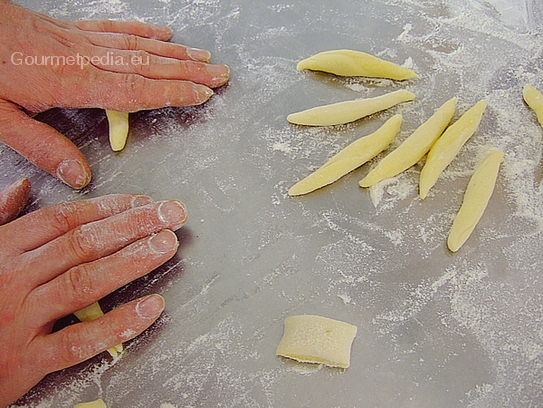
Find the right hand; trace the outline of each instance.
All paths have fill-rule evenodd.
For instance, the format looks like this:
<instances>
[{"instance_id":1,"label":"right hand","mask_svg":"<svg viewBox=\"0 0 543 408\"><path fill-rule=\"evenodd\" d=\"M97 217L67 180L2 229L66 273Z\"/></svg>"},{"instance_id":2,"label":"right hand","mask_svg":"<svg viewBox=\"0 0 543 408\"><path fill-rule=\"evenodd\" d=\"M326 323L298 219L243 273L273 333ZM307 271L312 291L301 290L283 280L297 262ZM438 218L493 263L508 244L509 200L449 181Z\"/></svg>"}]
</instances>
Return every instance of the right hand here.
<instances>
[{"instance_id":1,"label":"right hand","mask_svg":"<svg viewBox=\"0 0 543 408\"><path fill-rule=\"evenodd\" d=\"M49 373L77 364L138 335L152 324L164 310L164 299L158 295L149 295L121 306L93 321L74 324L52 333L52 328L56 321L97 301L118 288L148 273L174 256L178 247L178 240L173 232L186 223L186 210L179 201L153 202L149 197L133 195L111 195L98 198L62 203L35 211L0 226L0 407L7 405L23 395ZM0 193L0 219L7 221L14 218L23 206L30 188L29 181L25 179Z\"/></svg>"}]
</instances>

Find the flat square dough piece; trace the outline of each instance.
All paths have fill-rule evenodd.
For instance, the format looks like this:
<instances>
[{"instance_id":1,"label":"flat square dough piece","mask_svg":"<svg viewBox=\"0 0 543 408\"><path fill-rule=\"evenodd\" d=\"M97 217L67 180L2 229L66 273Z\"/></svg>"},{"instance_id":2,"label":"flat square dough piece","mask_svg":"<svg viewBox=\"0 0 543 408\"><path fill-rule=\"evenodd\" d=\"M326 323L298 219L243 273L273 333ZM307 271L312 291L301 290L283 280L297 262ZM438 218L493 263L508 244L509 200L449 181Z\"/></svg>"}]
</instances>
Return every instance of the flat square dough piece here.
<instances>
[{"instance_id":1,"label":"flat square dough piece","mask_svg":"<svg viewBox=\"0 0 543 408\"><path fill-rule=\"evenodd\" d=\"M357 327L347 323L315 315L299 315L286 318L284 324L284 334L276 350L276 355L293 359L302 362L324 364L328 366L346 368L350 366L350 357L351 345L357 332Z\"/></svg>"}]
</instances>

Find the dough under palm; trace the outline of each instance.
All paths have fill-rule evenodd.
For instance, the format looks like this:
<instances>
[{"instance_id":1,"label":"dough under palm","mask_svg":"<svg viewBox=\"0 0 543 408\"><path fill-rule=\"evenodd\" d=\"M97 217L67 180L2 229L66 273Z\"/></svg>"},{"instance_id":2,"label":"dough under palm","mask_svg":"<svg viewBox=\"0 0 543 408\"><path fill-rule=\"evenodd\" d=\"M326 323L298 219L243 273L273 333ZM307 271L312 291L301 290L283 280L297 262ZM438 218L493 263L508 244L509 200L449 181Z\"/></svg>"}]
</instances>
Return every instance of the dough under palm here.
<instances>
[{"instance_id":1,"label":"dough under palm","mask_svg":"<svg viewBox=\"0 0 543 408\"><path fill-rule=\"evenodd\" d=\"M117 112L119 111L106 110L106 115L108 120L109 126L109 137L110 145L113 151L119 151L125 148L129 130L129 114L126 112Z\"/></svg>"},{"instance_id":2,"label":"dough under palm","mask_svg":"<svg viewBox=\"0 0 543 408\"><path fill-rule=\"evenodd\" d=\"M82 321L82 322L86 322L94 320L104 315L104 314L98 302L96 302L74 313L78 319ZM108 351L112 357L117 357L119 353L123 351L123 344L119 344L114 347L108 349Z\"/></svg>"}]
</instances>

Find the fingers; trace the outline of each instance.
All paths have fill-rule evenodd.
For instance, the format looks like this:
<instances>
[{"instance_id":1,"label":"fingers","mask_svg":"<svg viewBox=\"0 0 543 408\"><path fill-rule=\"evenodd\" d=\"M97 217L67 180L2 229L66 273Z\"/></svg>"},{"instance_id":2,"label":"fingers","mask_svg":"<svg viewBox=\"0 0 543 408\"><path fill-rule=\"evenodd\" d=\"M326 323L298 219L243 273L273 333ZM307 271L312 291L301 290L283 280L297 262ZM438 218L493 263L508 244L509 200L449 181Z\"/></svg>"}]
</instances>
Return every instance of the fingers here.
<instances>
[{"instance_id":1,"label":"fingers","mask_svg":"<svg viewBox=\"0 0 543 408\"><path fill-rule=\"evenodd\" d=\"M131 209L147 205L153 202L149 197L138 195L119 195L110 195L92 199L61 203L32 212L1 227L4 231L3 236L10 237L10 241L1 244L13 248L14 255L33 250L63 235L81 225L104 219Z\"/></svg>"},{"instance_id":2,"label":"fingers","mask_svg":"<svg viewBox=\"0 0 543 408\"><path fill-rule=\"evenodd\" d=\"M29 285L37 286L53 279L71 268L108 256L120 250L128 244L166 229L176 230L186 223L187 216L185 208L179 201L164 201L126 211L114 216L76 227L58 238L40 247L21 256L30 272L25 278ZM80 291L91 290L94 285L83 283L87 288L80 289ZM74 276L80 276L77 270ZM38 275L31 271L39 271ZM76 282L73 286L78 286Z\"/></svg>"},{"instance_id":3,"label":"fingers","mask_svg":"<svg viewBox=\"0 0 543 408\"><path fill-rule=\"evenodd\" d=\"M225 84L229 78L229 68L224 65L209 64L201 62L161 57L142 50L134 51L129 51L113 50L102 47L96 47L93 49L96 58L92 60L93 65L103 70L120 73L137 74L150 79L161 79L189 81L212 88L216 88Z\"/></svg>"},{"instance_id":4,"label":"fingers","mask_svg":"<svg viewBox=\"0 0 543 408\"><path fill-rule=\"evenodd\" d=\"M43 368L45 374L72 366L82 362L117 344L127 341L137 336L152 324L160 315L164 309L164 299L158 295L152 295L133 301L111 311L102 317L93 321L72 325L52 334L36 338L31 345L29 352L36 356L37 364Z\"/></svg>"},{"instance_id":5,"label":"fingers","mask_svg":"<svg viewBox=\"0 0 543 408\"><path fill-rule=\"evenodd\" d=\"M126 22L128 21L99 20L82 20L74 23L77 28L86 31L97 32L118 33L129 34L146 38L155 39L163 41L168 41L172 35L172 30L167 27L161 26L155 26L135 21Z\"/></svg>"},{"instance_id":6,"label":"fingers","mask_svg":"<svg viewBox=\"0 0 543 408\"><path fill-rule=\"evenodd\" d=\"M4 191L0 191L0 225L6 224L16 218L27 202L30 192L31 187L29 179L23 178L7 187Z\"/></svg>"},{"instance_id":7,"label":"fingers","mask_svg":"<svg viewBox=\"0 0 543 408\"><path fill-rule=\"evenodd\" d=\"M144 51L156 55L181 60L190 60L202 62L209 62L211 55L209 51L184 46L177 44L149 39L134 35L103 33L91 33L86 36L92 44L98 47L104 47L113 50Z\"/></svg>"},{"instance_id":8,"label":"fingers","mask_svg":"<svg viewBox=\"0 0 543 408\"><path fill-rule=\"evenodd\" d=\"M39 325L46 325L51 322L83 308L97 301L122 286L150 272L174 256L178 247L178 241L176 236L171 230L165 230L149 237L143 238L111 255L88 263L77 265L56 278L34 290L26 299L26 306L28 310L32 310L33 322ZM47 308L43 308L44 303L50 306Z\"/></svg>"},{"instance_id":9,"label":"fingers","mask_svg":"<svg viewBox=\"0 0 543 408\"><path fill-rule=\"evenodd\" d=\"M0 101L0 140L18 152L40 168L51 174L72 187L78 189L87 185L91 178L91 171L87 161L81 152L70 140L48 125L31 118L16 106L6 101Z\"/></svg>"},{"instance_id":10,"label":"fingers","mask_svg":"<svg viewBox=\"0 0 543 408\"><path fill-rule=\"evenodd\" d=\"M112 110L127 112L135 112L141 110L157 109L169 106L190 106L199 105L205 102L214 94L213 90L206 86L188 81L172 80L149 79L137 74L126 74L106 72L90 66L93 70L88 82L94 85L86 94L81 94L75 99L74 106L85 107L99 107Z\"/></svg>"}]
</instances>

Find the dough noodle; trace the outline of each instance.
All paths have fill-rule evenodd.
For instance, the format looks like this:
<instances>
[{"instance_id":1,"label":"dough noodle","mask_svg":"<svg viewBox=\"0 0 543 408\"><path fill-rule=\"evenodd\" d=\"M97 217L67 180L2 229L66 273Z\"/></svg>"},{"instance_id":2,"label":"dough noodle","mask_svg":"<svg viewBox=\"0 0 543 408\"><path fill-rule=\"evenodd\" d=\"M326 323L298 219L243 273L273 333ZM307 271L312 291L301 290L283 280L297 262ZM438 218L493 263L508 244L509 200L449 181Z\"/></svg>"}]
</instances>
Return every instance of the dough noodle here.
<instances>
[{"instance_id":1,"label":"dough noodle","mask_svg":"<svg viewBox=\"0 0 543 408\"><path fill-rule=\"evenodd\" d=\"M109 139L111 147L113 151L118 151L122 150L125 146L128 135L129 129L129 114L126 112L119 112L110 110L106 110L106 115L108 120L109 126Z\"/></svg>"},{"instance_id":2,"label":"dough noodle","mask_svg":"<svg viewBox=\"0 0 543 408\"><path fill-rule=\"evenodd\" d=\"M326 163L313 173L290 188L288 195L295 196L305 194L332 183L340 178L344 175L359 167L385 149L392 141L398 132L402 122L402 116L398 114L388 120L376 131L355 141L346 147L334 156Z\"/></svg>"},{"instance_id":3,"label":"dough noodle","mask_svg":"<svg viewBox=\"0 0 543 408\"><path fill-rule=\"evenodd\" d=\"M94 401L83 403L81 403L74 406L74 408L108 408L102 399L99 399Z\"/></svg>"},{"instance_id":4,"label":"dough noodle","mask_svg":"<svg viewBox=\"0 0 543 408\"><path fill-rule=\"evenodd\" d=\"M543 95L536 89L532 85L528 84L523 88L523 97L525 101L531 109L533 109L537 116L539 122L543 127Z\"/></svg>"},{"instance_id":5,"label":"dough noodle","mask_svg":"<svg viewBox=\"0 0 543 408\"><path fill-rule=\"evenodd\" d=\"M417 128L412 135L402 142L400 146L389 154L379 162L375 168L368 173L358 184L362 187L369 187L385 179L393 177L412 166L422 159L445 129L448 125L454 115L456 104L456 98L452 98L440 107L427 121Z\"/></svg>"},{"instance_id":6,"label":"dough noodle","mask_svg":"<svg viewBox=\"0 0 543 408\"><path fill-rule=\"evenodd\" d=\"M405 90L399 90L378 97L341 102L333 104L321 106L288 115L287 120L291 123L300 125L317 126L328 126L349 123L370 115L377 112L385 110L400 103L410 101L415 98L415 94Z\"/></svg>"},{"instance_id":7,"label":"dough noodle","mask_svg":"<svg viewBox=\"0 0 543 408\"><path fill-rule=\"evenodd\" d=\"M489 200L493 192L496 180L498 175L499 167L504 155L502 151L494 151L487 155L487 156L477 168L470 180L465 193L462 205L453 223L448 239L448 247L452 252L456 252L465 242L469 237L486 209Z\"/></svg>"},{"instance_id":8,"label":"dough noodle","mask_svg":"<svg viewBox=\"0 0 543 408\"><path fill-rule=\"evenodd\" d=\"M332 50L319 53L301 61L297 65L297 70L302 70L306 69L331 73L341 76L360 76L378 78L386 78L396 80L403 80L417 77L416 73L406 68L363 52L348 50Z\"/></svg>"},{"instance_id":9,"label":"dough noodle","mask_svg":"<svg viewBox=\"0 0 543 408\"><path fill-rule=\"evenodd\" d=\"M104 314L98 302L96 302L83 309L74 313L78 319L82 321L82 322L86 322L94 320L104 315ZM123 351L123 344L119 344L114 347L108 349L108 351L112 357L117 357L119 353Z\"/></svg>"},{"instance_id":10,"label":"dough noodle","mask_svg":"<svg viewBox=\"0 0 543 408\"><path fill-rule=\"evenodd\" d=\"M434 185L442 171L447 167L457 154L460 149L465 143L474 133L478 127L482 116L487 106L486 102L483 100L476 104L462 115L455 123L451 125L435 143L430 150L427 157L426 162L420 174L419 193L420 197L424 199L432 186Z\"/></svg>"},{"instance_id":11,"label":"dough noodle","mask_svg":"<svg viewBox=\"0 0 543 408\"><path fill-rule=\"evenodd\" d=\"M320 316L310 315L300 315L286 318L284 324L284 333L276 351L277 355L303 362L324 364L333 367L347 368L350 364L351 345L357 332L357 327L347 323Z\"/></svg>"}]
</instances>

